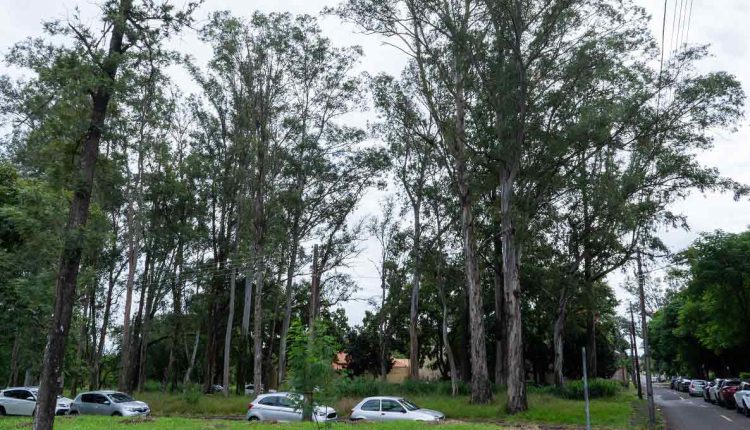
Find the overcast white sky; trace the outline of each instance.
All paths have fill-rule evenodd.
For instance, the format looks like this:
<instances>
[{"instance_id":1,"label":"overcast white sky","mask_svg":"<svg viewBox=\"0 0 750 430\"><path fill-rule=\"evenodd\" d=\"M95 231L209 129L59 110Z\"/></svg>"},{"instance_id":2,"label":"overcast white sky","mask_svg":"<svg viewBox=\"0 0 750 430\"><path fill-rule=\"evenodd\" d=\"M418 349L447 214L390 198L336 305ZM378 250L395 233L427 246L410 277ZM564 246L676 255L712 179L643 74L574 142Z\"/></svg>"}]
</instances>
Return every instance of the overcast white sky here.
<instances>
[{"instance_id":1,"label":"overcast white sky","mask_svg":"<svg viewBox=\"0 0 750 430\"><path fill-rule=\"evenodd\" d=\"M750 55L747 45L750 40L750 0L690 0L693 4L689 43L710 44L713 56L701 64L701 70L725 70L739 77L746 91L750 90ZM97 10L94 0L0 0L0 55L4 55L14 43L28 37L42 35L41 21L55 19L66 19L77 5L85 16L94 16ZM690 232L680 231L664 231L663 238L674 251L684 248L701 232L719 229L736 232L748 228L749 201L736 202L728 195L695 195L674 206L676 210L687 215L692 228ZM393 48L384 45L375 37L358 34L352 27L330 16L322 19L323 32L338 45L360 45L365 50L360 69L371 73L384 72L397 75L405 63L404 55ZM722 174L750 184L750 149L748 145L750 129L746 118L736 133L723 132L716 136L716 148L700 157L705 164L717 167ZM254 10L317 14L323 7L338 4L337 0L206 0L198 15L199 22L204 20L208 12L216 10L229 10L237 16L249 16ZM357 297L370 297L378 294L377 273L372 262L378 252L376 242L370 240L364 243L365 250L352 265L350 271L357 278L362 289ZM191 54L202 64L211 55L207 47L198 42L194 33L187 31L175 43L178 50ZM652 32L660 35L663 0L634 0L652 14ZM364 199L355 216L359 217L378 213L380 196L373 192ZM360 323L367 305L363 302L352 302L345 307L351 324ZM667 45L669 45L673 9L681 0L668 0L667 29ZM175 80L184 88L192 88L192 84L184 73L176 73ZM368 118L367 112L351 117L352 121L364 127ZM610 282L616 286L622 281L623 275L618 273L610 277ZM4 64L0 64L0 73L13 73ZM618 298L627 299L626 294L617 287ZM181 4L183 0L175 0L175 4Z\"/></svg>"}]
</instances>

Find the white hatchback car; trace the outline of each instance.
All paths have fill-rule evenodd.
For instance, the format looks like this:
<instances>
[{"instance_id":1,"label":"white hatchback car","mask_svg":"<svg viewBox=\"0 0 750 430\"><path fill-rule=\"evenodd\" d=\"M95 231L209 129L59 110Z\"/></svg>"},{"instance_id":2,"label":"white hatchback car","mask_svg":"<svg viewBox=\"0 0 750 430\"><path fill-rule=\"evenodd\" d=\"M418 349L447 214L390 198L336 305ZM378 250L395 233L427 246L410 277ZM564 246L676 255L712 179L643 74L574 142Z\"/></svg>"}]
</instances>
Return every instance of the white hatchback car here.
<instances>
[{"instance_id":1,"label":"white hatchback car","mask_svg":"<svg viewBox=\"0 0 750 430\"><path fill-rule=\"evenodd\" d=\"M35 414L38 394L38 387L12 387L0 391L0 415L11 415L32 416ZM69 413L72 400L58 395L57 399L55 415L65 415Z\"/></svg>"},{"instance_id":2,"label":"white hatchback car","mask_svg":"<svg viewBox=\"0 0 750 430\"><path fill-rule=\"evenodd\" d=\"M303 412L299 405L302 397L298 394L283 392L263 394L255 398L248 406L246 417L247 421L268 421L283 422L302 421L303 417ZM323 406L315 405L313 412L313 421L317 422L336 421L338 416L334 408Z\"/></svg>"},{"instance_id":3,"label":"white hatchback car","mask_svg":"<svg viewBox=\"0 0 750 430\"><path fill-rule=\"evenodd\" d=\"M350 416L350 420L355 421L365 420L366 421L386 421L405 420L431 422L437 422L445 420L445 416L442 412L421 408L415 404L403 398L382 396L384 397L369 397L364 399L353 408Z\"/></svg>"},{"instance_id":4,"label":"white hatchback car","mask_svg":"<svg viewBox=\"0 0 750 430\"><path fill-rule=\"evenodd\" d=\"M746 382L742 382L738 390L734 393L734 397L736 408L739 413L743 413L750 418L750 383Z\"/></svg>"}]
</instances>

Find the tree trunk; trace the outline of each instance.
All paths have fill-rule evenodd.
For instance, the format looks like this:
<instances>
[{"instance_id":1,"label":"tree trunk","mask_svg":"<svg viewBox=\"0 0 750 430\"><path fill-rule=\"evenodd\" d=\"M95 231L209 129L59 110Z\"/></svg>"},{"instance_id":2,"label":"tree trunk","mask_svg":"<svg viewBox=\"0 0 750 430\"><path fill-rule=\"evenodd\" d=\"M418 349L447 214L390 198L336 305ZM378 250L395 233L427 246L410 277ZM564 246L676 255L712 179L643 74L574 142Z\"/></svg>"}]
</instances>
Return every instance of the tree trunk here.
<instances>
[{"instance_id":1,"label":"tree trunk","mask_svg":"<svg viewBox=\"0 0 750 430\"><path fill-rule=\"evenodd\" d=\"M409 335L410 341L409 345L410 355L410 378L415 380L419 379L419 350L417 326L418 322L418 310L419 294L421 278L421 239L420 204L418 200L414 207L414 225L413 262L414 266L411 296L410 303L410 314Z\"/></svg>"},{"instance_id":2,"label":"tree trunk","mask_svg":"<svg viewBox=\"0 0 750 430\"><path fill-rule=\"evenodd\" d=\"M97 389L100 387L101 377L101 364L110 316L113 292L116 281L113 267L110 273L102 320L102 325L99 332L99 340L97 346L93 375L91 379L90 389Z\"/></svg>"},{"instance_id":3,"label":"tree trunk","mask_svg":"<svg viewBox=\"0 0 750 430\"><path fill-rule=\"evenodd\" d=\"M142 392L146 381L146 368L148 347L152 320L155 313L154 306L156 291L156 284L151 284L148 289L148 297L146 305L145 314L143 317L143 321L141 333L141 340L138 366L137 389L138 392Z\"/></svg>"},{"instance_id":4,"label":"tree trunk","mask_svg":"<svg viewBox=\"0 0 750 430\"><path fill-rule=\"evenodd\" d=\"M81 140L82 146L75 186L64 236L64 244L58 268L52 317L42 367L40 386L37 399L38 404L33 426L34 430L52 430L57 399L60 387L66 340L69 332L79 268L84 240L84 232L88 218L96 164L100 142L111 94L109 84L114 82L118 67L121 61L122 45L126 20L130 13L133 0L121 0L109 44L108 53L102 64L109 83L98 87L92 97L92 108L87 131Z\"/></svg>"},{"instance_id":5,"label":"tree trunk","mask_svg":"<svg viewBox=\"0 0 750 430\"><path fill-rule=\"evenodd\" d=\"M503 181L501 185L501 211L503 230L502 235L503 253L503 262L508 341L507 360L508 371L507 386L507 408L509 412L514 413L528 410L525 382L525 365L523 353L521 302L521 294L519 274L519 260L516 247L514 227L512 219L511 204L513 193L513 175L506 169L503 175Z\"/></svg>"},{"instance_id":6,"label":"tree trunk","mask_svg":"<svg viewBox=\"0 0 750 430\"><path fill-rule=\"evenodd\" d=\"M129 391L128 373L130 369L130 358L131 354L130 349L132 341L131 324L130 318L132 305L135 274L137 267L138 252L137 248L136 229L134 217L135 217L132 196L129 199L127 214L128 238L128 269L126 284L126 294L124 310L123 331L121 350L120 371L118 382L118 390L123 391Z\"/></svg>"},{"instance_id":7,"label":"tree trunk","mask_svg":"<svg viewBox=\"0 0 750 430\"><path fill-rule=\"evenodd\" d=\"M264 275L265 270L263 260L263 252L261 247L256 247L255 253L258 257L258 265L256 271L256 290L255 297L253 333L254 356L253 366L254 378L253 378L256 395L263 393L262 369L263 361L263 351L262 347L263 341L263 329L262 295L263 291Z\"/></svg>"},{"instance_id":8,"label":"tree trunk","mask_svg":"<svg viewBox=\"0 0 750 430\"><path fill-rule=\"evenodd\" d=\"M465 112L466 104L464 92L464 82L463 69L462 65L456 65L456 71L454 99L456 112L453 157L460 204L463 246L469 301L469 318L471 334L470 343L470 353L472 370L471 385L471 402L476 403L486 403L490 401L492 396L488 374L483 317L483 302L476 251L472 202L467 165L465 122Z\"/></svg>"},{"instance_id":9,"label":"tree trunk","mask_svg":"<svg viewBox=\"0 0 750 430\"><path fill-rule=\"evenodd\" d=\"M386 381L388 372L386 359L387 355L386 350L386 290L386 273L385 262L383 262L381 269L381 306L379 318L380 350L380 377L381 381Z\"/></svg>"},{"instance_id":10,"label":"tree trunk","mask_svg":"<svg viewBox=\"0 0 750 430\"><path fill-rule=\"evenodd\" d=\"M557 387L562 387L564 383L563 367L564 353L563 345L564 337L564 331L566 322L567 300L567 292L565 288L563 288L558 299L558 305L556 313L553 331L554 366L554 382Z\"/></svg>"},{"instance_id":11,"label":"tree trunk","mask_svg":"<svg viewBox=\"0 0 750 430\"><path fill-rule=\"evenodd\" d=\"M309 320L309 332L311 337L314 337L314 325L319 313L320 303L320 275L319 248L316 243L313 248L312 274L311 285L310 311Z\"/></svg>"},{"instance_id":12,"label":"tree trunk","mask_svg":"<svg viewBox=\"0 0 750 430\"><path fill-rule=\"evenodd\" d=\"M229 380L230 366L231 344L233 325L235 302L236 272L236 268L233 268L230 275L230 289L229 310L227 318L227 325L225 335L223 369L223 393L225 397L229 395Z\"/></svg>"},{"instance_id":13,"label":"tree trunk","mask_svg":"<svg viewBox=\"0 0 750 430\"><path fill-rule=\"evenodd\" d=\"M297 248L299 247L298 228L299 218L295 217L292 229L292 245L290 250L289 263L287 269L287 274L285 294L285 309L280 336L278 363L278 383L283 384L286 375L287 337L291 321L293 293L292 293L294 273L296 269L297 253Z\"/></svg>"},{"instance_id":14,"label":"tree trunk","mask_svg":"<svg viewBox=\"0 0 750 430\"><path fill-rule=\"evenodd\" d=\"M455 361L448 334L448 316L447 303L445 295L445 287L440 263L438 263L436 276L439 290L442 309L442 321L441 325L442 337L445 350L449 365L451 382L451 395L455 397L458 393L458 372Z\"/></svg>"},{"instance_id":15,"label":"tree trunk","mask_svg":"<svg viewBox=\"0 0 750 430\"><path fill-rule=\"evenodd\" d=\"M7 387L11 387L19 385L18 384L19 363L18 363L21 340L22 336L19 329L16 333L11 351L11 357L10 368Z\"/></svg>"},{"instance_id":16,"label":"tree trunk","mask_svg":"<svg viewBox=\"0 0 750 430\"><path fill-rule=\"evenodd\" d=\"M243 310L241 324L241 347L240 362L238 370L238 382L239 388L244 394L244 388L247 381L247 377L246 372L249 367L250 343L249 329L252 307L253 272L249 270L245 273L243 303Z\"/></svg>"},{"instance_id":17,"label":"tree trunk","mask_svg":"<svg viewBox=\"0 0 750 430\"><path fill-rule=\"evenodd\" d=\"M495 312L496 358L495 356L495 384L499 386L507 384L507 343L506 318L504 287L502 263L502 242L496 234L493 240L494 255L493 269Z\"/></svg>"},{"instance_id":18,"label":"tree trunk","mask_svg":"<svg viewBox=\"0 0 750 430\"><path fill-rule=\"evenodd\" d=\"M200 335L199 331L196 331L194 341L191 357L190 355L188 365L185 375L183 379L183 389L186 389L190 381L191 374L195 363L199 342Z\"/></svg>"},{"instance_id":19,"label":"tree trunk","mask_svg":"<svg viewBox=\"0 0 750 430\"><path fill-rule=\"evenodd\" d=\"M632 302L630 306L631 322L631 343L632 345L631 354L633 358L634 374L634 383L636 386L639 399L643 398L641 381L640 378L640 368L636 337L635 324L633 314Z\"/></svg>"}]
</instances>

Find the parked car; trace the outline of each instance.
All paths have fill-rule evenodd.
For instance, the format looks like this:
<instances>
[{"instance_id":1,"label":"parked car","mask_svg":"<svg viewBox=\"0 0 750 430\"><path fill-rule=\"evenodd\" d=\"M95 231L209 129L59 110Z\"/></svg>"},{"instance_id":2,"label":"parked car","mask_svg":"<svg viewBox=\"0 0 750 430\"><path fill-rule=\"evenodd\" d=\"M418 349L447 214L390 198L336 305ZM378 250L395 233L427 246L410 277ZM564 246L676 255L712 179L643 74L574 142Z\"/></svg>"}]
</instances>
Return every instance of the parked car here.
<instances>
[{"instance_id":1,"label":"parked car","mask_svg":"<svg viewBox=\"0 0 750 430\"><path fill-rule=\"evenodd\" d=\"M244 388L245 395L252 395L256 394L255 388L254 384L250 383L245 385L245 390ZM274 393L277 391L272 390L268 390L269 393ZM265 391L263 386L261 386L261 391Z\"/></svg>"},{"instance_id":2,"label":"parked car","mask_svg":"<svg viewBox=\"0 0 750 430\"><path fill-rule=\"evenodd\" d=\"M734 394L737 390L741 382L739 379L728 379L724 381L722 386L717 393L717 402L720 406L724 406L729 409L735 408L734 399Z\"/></svg>"},{"instance_id":3,"label":"parked car","mask_svg":"<svg viewBox=\"0 0 750 430\"><path fill-rule=\"evenodd\" d=\"M676 389L677 387L678 381L682 378L679 376L672 376L670 380L670 389Z\"/></svg>"},{"instance_id":4,"label":"parked car","mask_svg":"<svg viewBox=\"0 0 750 430\"><path fill-rule=\"evenodd\" d=\"M256 397L248 406L246 417L248 421L276 421L283 422L302 421L303 417L303 412L300 406L302 396L298 394L285 392L263 394ZM332 407L315 405L313 409L313 421L319 422L334 421L338 418L336 411Z\"/></svg>"},{"instance_id":5,"label":"parked car","mask_svg":"<svg viewBox=\"0 0 750 430\"><path fill-rule=\"evenodd\" d=\"M710 394L710 389L716 385L716 381L714 380L710 380L712 381L707 381L707 383L704 388L703 394L703 398L705 402L709 402L711 401Z\"/></svg>"},{"instance_id":6,"label":"parked car","mask_svg":"<svg viewBox=\"0 0 750 430\"><path fill-rule=\"evenodd\" d=\"M15 415L32 416L35 414L38 395L38 387L10 387L0 391L0 415ZM65 415L69 413L70 409L71 399L61 396L57 396L55 415Z\"/></svg>"},{"instance_id":7,"label":"parked car","mask_svg":"<svg viewBox=\"0 0 750 430\"><path fill-rule=\"evenodd\" d=\"M713 385L709 388L708 399L709 397L709 402L713 403L717 403L718 400L717 397L718 390L722 387L724 380L725 379L719 378L718 378L714 380L714 385Z\"/></svg>"},{"instance_id":8,"label":"parked car","mask_svg":"<svg viewBox=\"0 0 750 430\"><path fill-rule=\"evenodd\" d=\"M678 391L683 392L688 392L689 390L690 385L691 381L690 379L684 378L685 379L681 379L681 380L678 387Z\"/></svg>"},{"instance_id":9,"label":"parked car","mask_svg":"<svg viewBox=\"0 0 750 430\"><path fill-rule=\"evenodd\" d=\"M696 380L692 380L689 386L688 392L691 397L694 396L703 396L704 386L705 388L706 383L707 382L703 380L699 380L695 379Z\"/></svg>"},{"instance_id":10,"label":"parked car","mask_svg":"<svg viewBox=\"0 0 750 430\"><path fill-rule=\"evenodd\" d=\"M119 416L144 416L150 414L150 407L144 402L135 400L127 394L115 391L94 391L79 394L72 403L70 411L71 415L96 415Z\"/></svg>"},{"instance_id":11,"label":"parked car","mask_svg":"<svg viewBox=\"0 0 750 430\"><path fill-rule=\"evenodd\" d=\"M355 421L365 420L368 421L383 421L406 420L432 422L442 421L446 418L442 412L421 408L415 404L403 398L397 397L369 397L364 399L353 408L350 415L350 420Z\"/></svg>"},{"instance_id":12,"label":"parked car","mask_svg":"<svg viewBox=\"0 0 750 430\"><path fill-rule=\"evenodd\" d=\"M734 401L738 413L743 413L750 418L750 382L742 382L734 394Z\"/></svg>"}]
</instances>

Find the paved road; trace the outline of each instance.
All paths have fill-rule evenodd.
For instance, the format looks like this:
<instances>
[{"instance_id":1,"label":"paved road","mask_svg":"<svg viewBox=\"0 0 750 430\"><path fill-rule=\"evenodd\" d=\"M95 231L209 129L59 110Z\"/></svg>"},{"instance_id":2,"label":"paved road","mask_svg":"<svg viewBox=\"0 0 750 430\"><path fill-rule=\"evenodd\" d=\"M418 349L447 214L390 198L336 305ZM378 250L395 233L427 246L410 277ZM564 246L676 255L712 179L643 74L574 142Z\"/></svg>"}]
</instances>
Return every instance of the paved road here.
<instances>
[{"instance_id":1,"label":"paved road","mask_svg":"<svg viewBox=\"0 0 750 430\"><path fill-rule=\"evenodd\" d=\"M667 430L750 430L750 419L731 410L704 402L700 397L691 397L686 393L678 392L660 384L655 384L654 389L655 402L663 411L667 425Z\"/></svg>"}]
</instances>

